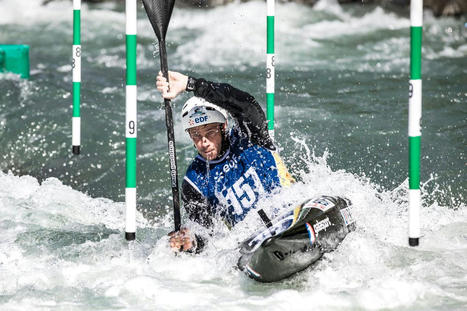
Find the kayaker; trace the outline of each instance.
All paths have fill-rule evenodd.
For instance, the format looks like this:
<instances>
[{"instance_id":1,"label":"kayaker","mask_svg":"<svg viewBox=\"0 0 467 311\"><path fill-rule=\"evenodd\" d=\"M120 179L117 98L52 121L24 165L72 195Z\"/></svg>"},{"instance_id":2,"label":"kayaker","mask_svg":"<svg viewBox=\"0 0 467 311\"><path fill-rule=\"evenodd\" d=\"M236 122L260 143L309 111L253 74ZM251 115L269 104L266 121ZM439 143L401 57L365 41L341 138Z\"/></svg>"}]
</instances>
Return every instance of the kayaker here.
<instances>
[{"instance_id":1,"label":"kayaker","mask_svg":"<svg viewBox=\"0 0 467 311\"><path fill-rule=\"evenodd\" d=\"M220 217L229 226L233 226L244 219L248 213L256 207L259 199L278 190L294 181L280 157L267 129L267 122L263 110L253 96L228 84L211 82L201 78L196 78L176 72L169 72L170 85L160 72L157 78L156 85L164 98L173 99L186 90L195 94L182 107L182 122L183 128L191 138L198 153L188 168L182 184L182 198L184 207L190 219L207 228L212 227L214 217ZM176 251L201 251L205 241L185 227L170 234L170 247ZM229 113L234 122L233 126L228 126Z\"/></svg>"}]
</instances>

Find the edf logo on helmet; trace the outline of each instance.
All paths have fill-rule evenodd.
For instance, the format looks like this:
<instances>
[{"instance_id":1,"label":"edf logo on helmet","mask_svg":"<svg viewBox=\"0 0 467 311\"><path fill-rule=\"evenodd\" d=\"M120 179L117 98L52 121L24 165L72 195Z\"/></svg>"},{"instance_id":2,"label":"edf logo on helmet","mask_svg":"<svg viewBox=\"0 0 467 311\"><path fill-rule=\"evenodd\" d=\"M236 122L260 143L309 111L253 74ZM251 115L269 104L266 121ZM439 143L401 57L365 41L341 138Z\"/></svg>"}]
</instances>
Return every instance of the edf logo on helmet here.
<instances>
[{"instance_id":1,"label":"edf logo on helmet","mask_svg":"<svg viewBox=\"0 0 467 311\"><path fill-rule=\"evenodd\" d=\"M203 123L208 121L208 116L206 115L206 111L205 107L197 107L193 110L195 111L190 115L190 121L194 121L194 125L195 124Z\"/></svg>"},{"instance_id":2,"label":"edf logo on helmet","mask_svg":"<svg viewBox=\"0 0 467 311\"><path fill-rule=\"evenodd\" d=\"M208 116L204 116L196 118L195 117L195 122L196 124L204 122L207 122L208 118Z\"/></svg>"}]
</instances>

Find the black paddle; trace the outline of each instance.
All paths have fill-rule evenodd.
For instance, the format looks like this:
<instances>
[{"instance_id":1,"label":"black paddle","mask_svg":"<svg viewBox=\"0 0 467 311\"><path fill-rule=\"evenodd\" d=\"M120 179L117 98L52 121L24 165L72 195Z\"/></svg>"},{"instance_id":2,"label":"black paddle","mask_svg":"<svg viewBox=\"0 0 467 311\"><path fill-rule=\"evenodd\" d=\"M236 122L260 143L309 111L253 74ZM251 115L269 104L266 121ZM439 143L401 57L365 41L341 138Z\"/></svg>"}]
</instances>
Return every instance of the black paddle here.
<instances>
[{"instance_id":1,"label":"black paddle","mask_svg":"<svg viewBox=\"0 0 467 311\"><path fill-rule=\"evenodd\" d=\"M160 63L163 76L169 81L168 74L168 67L165 40L167 29L174 6L175 0L143 0L144 7L153 28L159 41ZM172 111L169 99L164 99L166 122L168 142L168 147L170 167L171 184L173 197L175 231L179 231L181 226L180 213L179 191L175 142L174 135Z\"/></svg>"}]
</instances>

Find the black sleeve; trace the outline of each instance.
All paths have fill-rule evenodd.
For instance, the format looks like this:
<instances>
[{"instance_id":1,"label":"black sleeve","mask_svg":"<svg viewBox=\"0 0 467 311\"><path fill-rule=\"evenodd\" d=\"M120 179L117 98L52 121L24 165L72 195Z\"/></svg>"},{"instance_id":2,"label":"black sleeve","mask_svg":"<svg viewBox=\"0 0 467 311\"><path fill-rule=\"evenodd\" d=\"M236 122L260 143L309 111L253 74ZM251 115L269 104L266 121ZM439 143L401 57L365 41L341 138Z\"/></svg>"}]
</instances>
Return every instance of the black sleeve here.
<instances>
[{"instance_id":1,"label":"black sleeve","mask_svg":"<svg viewBox=\"0 0 467 311\"><path fill-rule=\"evenodd\" d=\"M193 90L195 96L201 97L214 104L228 111L232 117L236 119L241 131L248 136L253 143L274 151L276 149L267 129L267 123L265 115L261 107L252 95L235 88L228 84L211 82L204 79L196 79L189 76L189 83L191 86L188 90Z\"/></svg>"},{"instance_id":2,"label":"black sleeve","mask_svg":"<svg viewBox=\"0 0 467 311\"><path fill-rule=\"evenodd\" d=\"M202 194L197 191L190 183L183 179L182 188L182 198L185 210L188 214L189 219L199 224L204 227L209 228L213 225L213 218L212 209L206 201Z\"/></svg>"}]
</instances>

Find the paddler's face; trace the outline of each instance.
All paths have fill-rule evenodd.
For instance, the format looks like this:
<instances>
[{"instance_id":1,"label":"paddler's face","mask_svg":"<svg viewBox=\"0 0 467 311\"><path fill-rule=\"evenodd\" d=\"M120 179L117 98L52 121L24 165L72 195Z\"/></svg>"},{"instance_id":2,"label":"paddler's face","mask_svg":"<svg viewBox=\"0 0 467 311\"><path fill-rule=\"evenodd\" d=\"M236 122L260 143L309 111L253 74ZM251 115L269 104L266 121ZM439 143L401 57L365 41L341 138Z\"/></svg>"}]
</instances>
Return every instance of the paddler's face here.
<instances>
[{"instance_id":1,"label":"paddler's face","mask_svg":"<svg viewBox=\"0 0 467 311\"><path fill-rule=\"evenodd\" d=\"M200 155L207 160L213 160L217 158L221 151L222 143L222 129L226 130L225 129L226 124L218 123L209 124L200 126L189 129L188 132L196 147Z\"/></svg>"}]
</instances>

